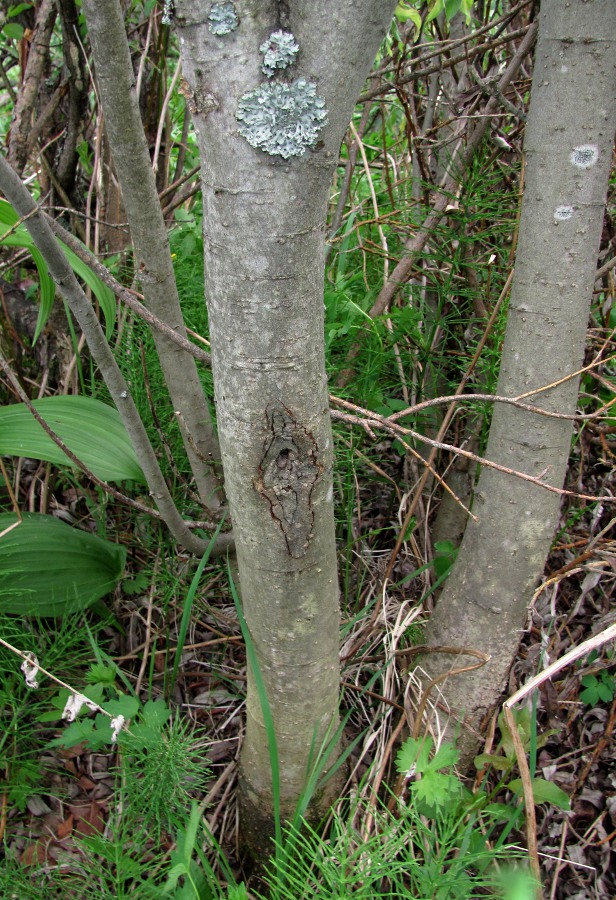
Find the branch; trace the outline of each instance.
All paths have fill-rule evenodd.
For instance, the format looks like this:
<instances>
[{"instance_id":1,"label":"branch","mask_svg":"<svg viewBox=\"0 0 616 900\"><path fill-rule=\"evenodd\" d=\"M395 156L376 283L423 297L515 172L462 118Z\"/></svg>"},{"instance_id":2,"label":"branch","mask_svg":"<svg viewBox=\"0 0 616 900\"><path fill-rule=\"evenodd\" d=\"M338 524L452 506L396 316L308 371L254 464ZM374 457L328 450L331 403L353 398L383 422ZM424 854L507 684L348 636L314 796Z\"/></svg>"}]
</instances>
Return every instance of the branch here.
<instances>
[{"instance_id":1,"label":"branch","mask_svg":"<svg viewBox=\"0 0 616 900\"><path fill-rule=\"evenodd\" d=\"M105 127L126 211L146 305L157 317L186 339L186 330L178 295L166 226L160 204L148 146L141 118L123 13L119 0L84 0L83 5L95 68L97 90L105 119ZM180 429L186 452L202 502L212 511L220 509L223 502L220 482L214 471L221 460L218 441L194 361L191 357L177 352L176 345L165 335L154 332L155 344L174 410L182 410L186 425ZM200 450L197 456L193 449L194 445Z\"/></svg>"},{"instance_id":2,"label":"branch","mask_svg":"<svg viewBox=\"0 0 616 900\"><path fill-rule=\"evenodd\" d=\"M592 501L616 502L616 497L588 495L556 487L542 480L543 475L538 477L505 466L453 445L429 438L409 428L403 427L392 421L392 417L384 417L343 400L333 398L339 404L357 413L354 423L364 428L374 438L373 429L379 428L388 432L396 437L400 435L410 436L415 440L437 449L446 450L454 454L463 456L479 464L534 484L550 492L563 496L571 496ZM349 421L350 417L332 410L332 417Z\"/></svg>"},{"instance_id":3,"label":"branch","mask_svg":"<svg viewBox=\"0 0 616 900\"><path fill-rule=\"evenodd\" d=\"M406 253L395 267L390 277L384 284L376 300L368 314L371 320L384 313L390 306L399 289L408 281L411 276L417 260L441 219L445 215L462 179L486 133L492 117L498 113L499 101L492 97L478 117L478 123L468 137L466 148L460 143L459 148L449 166L449 173L440 186L441 193L434 203L429 213L417 230L415 237L408 244ZM538 32L538 23L534 22L528 29L523 41L497 85L498 91L501 95L514 78L534 43ZM371 324L361 325L354 345L350 349L347 359L350 364L361 353L362 340ZM352 376L354 370L349 366L338 375L337 386L345 386Z\"/></svg>"},{"instance_id":4,"label":"branch","mask_svg":"<svg viewBox=\"0 0 616 900\"><path fill-rule=\"evenodd\" d=\"M486 133L492 116L496 115L499 108L498 98L493 98L486 104L477 124L469 136L466 148L459 150L449 166L449 171L456 174L447 176L441 187L442 193L435 202L430 213L409 245L408 252L400 261L383 287L369 314L372 319L383 313L389 306L398 290L410 278L417 258L423 249L437 224L446 212L452 196L455 192L475 153ZM497 85L498 92L502 94L514 78L534 43L538 32L538 23L534 22L529 28L524 39Z\"/></svg>"},{"instance_id":5,"label":"branch","mask_svg":"<svg viewBox=\"0 0 616 900\"><path fill-rule=\"evenodd\" d=\"M588 414L567 414L550 411L540 407L524 403L517 397L512 398L498 395L475 393L447 395L421 402L389 416L388 421L395 422L404 417L415 414L425 409L449 403L458 402L464 400L473 401L496 402L511 405L522 410L547 417L568 420L582 423L594 420L601 416L616 403L616 398L603 405L599 410ZM535 395L551 389L567 381L574 379L600 365L604 365L616 359L616 354L604 359L598 360L568 375L554 383L541 387L521 396ZM334 404L345 405L346 402L330 394L330 399Z\"/></svg>"},{"instance_id":6,"label":"branch","mask_svg":"<svg viewBox=\"0 0 616 900\"><path fill-rule=\"evenodd\" d=\"M28 191L4 157L0 155L0 188L19 215L24 218L26 227L42 255L57 287L78 322L131 440L151 493L166 524L176 540L192 553L203 555L208 545L207 541L193 535L177 510L162 473L157 459L130 393L129 387L106 341L102 328L71 267L56 240L45 217L38 209Z\"/></svg>"},{"instance_id":7,"label":"branch","mask_svg":"<svg viewBox=\"0 0 616 900\"><path fill-rule=\"evenodd\" d=\"M55 220L47 216L47 221L54 234L74 252L124 304L130 308L153 328L164 334L178 346L200 361L209 364L211 363L211 356L169 326L150 311L137 297L143 295L137 295L120 284L90 250Z\"/></svg>"},{"instance_id":8,"label":"branch","mask_svg":"<svg viewBox=\"0 0 616 900\"><path fill-rule=\"evenodd\" d=\"M56 9L53 0L43 0L37 11L35 24L29 45L28 58L21 87L14 107L8 145L8 157L21 174L27 162L27 139L31 126L32 116L49 53L49 46L56 16Z\"/></svg>"}]
</instances>

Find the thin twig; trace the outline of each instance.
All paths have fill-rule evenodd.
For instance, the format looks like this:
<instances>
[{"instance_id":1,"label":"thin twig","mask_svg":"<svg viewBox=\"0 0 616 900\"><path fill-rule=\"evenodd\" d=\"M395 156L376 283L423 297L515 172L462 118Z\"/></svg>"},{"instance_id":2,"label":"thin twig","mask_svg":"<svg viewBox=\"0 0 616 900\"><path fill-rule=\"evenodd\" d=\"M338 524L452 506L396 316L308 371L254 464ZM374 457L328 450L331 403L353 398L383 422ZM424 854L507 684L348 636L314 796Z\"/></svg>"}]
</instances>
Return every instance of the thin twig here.
<instances>
[{"instance_id":1,"label":"thin twig","mask_svg":"<svg viewBox=\"0 0 616 900\"><path fill-rule=\"evenodd\" d=\"M605 275L612 269L616 266L616 256L613 257L607 262L598 269L595 276L595 281L601 278Z\"/></svg>"},{"instance_id":2,"label":"thin twig","mask_svg":"<svg viewBox=\"0 0 616 900\"><path fill-rule=\"evenodd\" d=\"M531 679L504 702L503 709L506 721L513 741L524 790L527 839L532 871L535 878L540 884L540 870L538 856L535 809L530 774L526 757L526 753L518 732L512 710L515 705L547 680L572 663L608 642L616 639L616 623L615 623L572 649ZM541 895L538 891L537 896L540 900Z\"/></svg>"},{"instance_id":3,"label":"thin twig","mask_svg":"<svg viewBox=\"0 0 616 900\"><path fill-rule=\"evenodd\" d=\"M79 241L58 222L50 217L46 216L49 225L54 234L74 252L121 301L152 327L164 334L181 348L200 361L210 364L212 360L210 354L198 347L178 333L155 315L141 301L143 295L122 286L88 248Z\"/></svg>"},{"instance_id":4,"label":"thin twig","mask_svg":"<svg viewBox=\"0 0 616 900\"><path fill-rule=\"evenodd\" d=\"M143 648L143 654L140 667L135 686L135 695L139 696L147 665L150 647L151 637L153 605L157 586L156 578L160 561L160 549L157 549L156 557L154 563L148 595L146 621L146 627L145 640Z\"/></svg>"},{"instance_id":5,"label":"thin twig","mask_svg":"<svg viewBox=\"0 0 616 900\"><path fill-rule=\"evenodd\" d=\"M181 61L178 63L170 85L166 94L161 108L153 156L152 168L155 175L158 170L158 161L164 128L167 109L175 89L176 84L181 73Z\"/></svg>"},{"instance_id":6,"label":"thin twig","mask_svg":"<svg viewBox=\"0 0 616 900\"><path fill-rule=\"evenodd\" d=\"M521 738L511 709L506 703L503 708L504 717L511 736L515 752L523 788L524 803L526 826L526 835L531 871L537 883L536 894L537 900L542 900L540 863L539 865L535 805L530 772L523 743Z\"/></svg>"},{"instance_id":7,"label":"thin twig","mask_svg":"<svg viewBox=\"0 0 616 900\"><path fill-rule=\"evenodd\" d=\"M410 428L404 428L384 417L356 406L346 401L340 401L346 406L354 409L366 418L358 417L356 423L367 429L379 428L394 432L398 435L407 435L422 443L438 449L446 450L454 454L463 456L479 464L496 470L536 485L550 492L563 496L570 496L593 501L616 502L616 498L608 495L595 496L576 492L554 486L542 480L542 476L533 476L497 463L479 455L447 443L429 438ZM331 415L335 418L345 418L333 410Z\"/></svg>"},{"instance_id":8,"label":"thin twig","mask_svg":"<svg viewBox=\"0 0 616 900\"><path fill-rule=\"evenodd\" d=\"M158 461L125 379L106 340L101 326L74 273L47 222L19 177L0 154L0 187L19 215L28 216L27 227L42 255L58 288L70 307L88 341L89 346L122 419L153 497L165 522L176 539L192 552L203 556L209 542L192 534L178 511L165 480Z\"/></svg>"}]
</instances>

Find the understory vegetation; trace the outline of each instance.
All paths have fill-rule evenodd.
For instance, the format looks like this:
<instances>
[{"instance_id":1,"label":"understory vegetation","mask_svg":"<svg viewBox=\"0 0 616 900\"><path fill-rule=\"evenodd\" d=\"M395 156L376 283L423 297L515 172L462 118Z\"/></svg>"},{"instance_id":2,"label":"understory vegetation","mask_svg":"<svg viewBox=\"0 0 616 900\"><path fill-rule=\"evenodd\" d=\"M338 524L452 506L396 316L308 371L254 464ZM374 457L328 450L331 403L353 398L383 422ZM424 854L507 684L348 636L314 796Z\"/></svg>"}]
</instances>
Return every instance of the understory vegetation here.
<instances>
[{"instance_id":1,"label":"understory vegetation","mask_svg":"<svg viewBox=\"0 0 616 900\"><path fill-rule=\"evenodd\" d=\"M83 439L86 406L47 420L84 464L80 470L40 428L29 436L25 402L79 396L111 405L110 394L65 303L45 299L49 276L6 200L0 210L0 692L0 896L19 900L149 898L216 900L405 897L418 900L529 899L537 895L528 864L528 843L538 844L546 898L611 897L616 891L612 845L616 829L614 644L592 645L514 707L514 734L500 710L487 725L473 775L458 772L456 746L444 733L437 686L417 691L425 623L455 560L487 436L504 332L524 173L522 142L533 60L523 66L468 166L459 159L468 126L527 31L532 2L484 2L469 3L401 3L343 143L330 201L325 289L325 338L335 445L335 502L342 618L341 641L344 792L325 823L306 822L302 816L320 783L326 749L317 747L294 822L279 822L272 857L258 873L246 868L237 844L236 780L250 643L227 555L213 555L214 537L231 531L228 520L204 520L148 323L97 280L88 287L179 511L210 547L200 560L178 546L157 513L123 436L92 413L101 443ZM614 494L616 347L614 186L612 177L589 326L585 365L560 526L510 677L509 696L548 665L614 624ZM37 129L20 172L43 209L81 239L132 298L140 298L124 214L104 140L102 118L87 68L87 34L78 3L62 0L41 62L39 91L28 112ZM160 3L129 2L127 26L189 340L207 354L210 342L204 295L202 216L196 143L177 73L178 53ZM5 156L14 142L23 72L45 1L10 5L0 16L0 128ZM380 308L380 291L414 239L428 229L410 276L386 311ZM81 95L70 82L65 22L71 9L79 42ZM456 181L442 216L430 218L445 175ZM198 374L214 416L212 372L201 359ZM40 538L37 521L44 516L67 530ZM74 531L99 542L72 547ZM534 835L529 835L528 797L535 807Z\"/></svg>"}]
</instances>

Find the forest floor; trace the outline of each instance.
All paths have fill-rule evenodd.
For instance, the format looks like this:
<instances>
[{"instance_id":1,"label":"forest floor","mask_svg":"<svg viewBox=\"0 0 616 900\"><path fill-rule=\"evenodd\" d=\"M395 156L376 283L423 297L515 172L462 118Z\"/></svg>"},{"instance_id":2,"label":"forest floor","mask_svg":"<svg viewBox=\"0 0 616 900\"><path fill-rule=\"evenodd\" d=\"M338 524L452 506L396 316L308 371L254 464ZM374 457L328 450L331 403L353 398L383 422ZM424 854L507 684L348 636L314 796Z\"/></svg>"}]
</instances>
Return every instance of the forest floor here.
<instances>
[{"instance_id":1,"label":"forest floor","mask_svg":"<svg viewBox=\"0 0 616 900\"><path fill-rule=\"evenodd\" d=\"M614 663L614 649L607 646L571 665L540 686L536 699L538 746L536 773L560 786L572 800L568 812L546 804L537 807L537 834L544 881L544 896L553 900L612 900L616 895L616 768L616 698L610 668ZM183 652L180 673L173 697L180 710L205 731L211 779L207 796L201 798L211 830L237 867L236 765L241 739L245 681L245 659L237 617L222 568L213 566L206 571ZM563 510L562 525L555 542L509 682L509 696L537 672L616 620L612 589L616 578L616 544L613 531L613 511L574 500ZM4 840L24 868L81 865L81 838L105 832L115 788L114 755L80 745L69 749L47 748L39 756L44 778L27 799L24 815L11 809L3 793L2 826ZM160 694L181 609L171 605L166 611L157 606L155 579L147 593L121 596L114 610L126 633L108 627L98 636L109 654L134 684L148 659L150 693ZM613 446L595 438L589 429L577 444L569 476L569 488L605 495L615 492ZM359 639L359 661L346 657L343 669L346 708L353 706L362 677L358 672L369 657L371 673L384 663L385 651L373 640L368 658L365 637ZM382 491L369 490L362 500L363 523L386 519L392 515ZM365 599L378 593L378 572L383 570L383 550L372 553L372 584L364 583L360 592ZM382 724L376 699L374 707L351 715L349 729L357 733L370 724L371 715ZM399 740L380 763L387 784L396 781L393 763ZM137 579L146 560L142 550L134 549L128 574ZM383 701L404 710L404 683ZM364 772L372 759L360 752L355 771ZM488 753L496 742L493 720L484 749ZM63 503L75 515L75 497L66 494ZM178 573L188 562L181 555L173 563ZM580 456L584 457L585 484L579 480ZM383 734L385 744L393 729L393 716ZM391 603L408 603L408 592ZM518 833L518 843L525 847L525 835Z\"/></svg>"}]
</instances>

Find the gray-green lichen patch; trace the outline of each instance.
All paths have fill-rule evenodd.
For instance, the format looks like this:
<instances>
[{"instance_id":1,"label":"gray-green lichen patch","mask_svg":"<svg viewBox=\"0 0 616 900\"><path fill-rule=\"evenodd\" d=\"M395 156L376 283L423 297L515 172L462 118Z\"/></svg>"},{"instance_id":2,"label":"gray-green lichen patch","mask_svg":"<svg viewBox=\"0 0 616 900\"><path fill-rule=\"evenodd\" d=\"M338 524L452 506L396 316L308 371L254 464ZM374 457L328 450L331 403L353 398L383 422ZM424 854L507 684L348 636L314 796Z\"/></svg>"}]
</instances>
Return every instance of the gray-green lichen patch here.
<instances>
[{"instance_id":1,"label":"gray-green lichen patch","mask_svg":"<svg viewBox=\"0 0 616 900\"><path fill-rule=\"evenodd\" d=\"M582 146L575 147L570 155L570 160L573 166L582 169L588 169L595 165L598 159L598 148L593 145L580 145Z\"/></svg>"},{"instance_id":2,"label":"gray-green lichen patch","mask_svg":"<svg viewBox=\"0 0 616 900\"><path fill-rule=\"evenodd\" d=\"M557 206L554 212L554 217L555 221L566 221L572 218L574 211L573 207L566 205Z\"/></svg>"},{"instance_id":3,"label":"gray-green lichen patch","mask_svg":"<svg viewBox=\"0 0 616 900\"><path fill-rule=\"evenodd\" d=\"M277 82L262 85L257 89L246 94L240 99L236 116L241 125L239 131L250 145L272 155L279 155L285 159L302 155L316 143L320 131L327 121L325 101L317 95L315 84L302 77L288 84Z\"/></svg>"},{"instance_id":4,"label":"gray-green lichen patch","mask_svg":"<svg viewBox=\"0 0 616 900\"><path fill-rule=\"evenodd\" d=\"M225 35L237 28L239 21L235 7L232 2L225 2L223 3L214 3L211 9L208 19L210 32L215 35Z\"/></svg>"},{"instance_id":5,"label":"gray-green lichen patch","mask_svg":"<svg viewBox=\"0 0 616 900\"><path fill-rule=\"evenodd\" d=\"M275 75L277 70L284 69L294 62L300 47L291 33L280 30L271 34L267 40L259 48L264 55L264 60L262 66L263 72L269 77Z\"/></svg>"}]
</instances>

